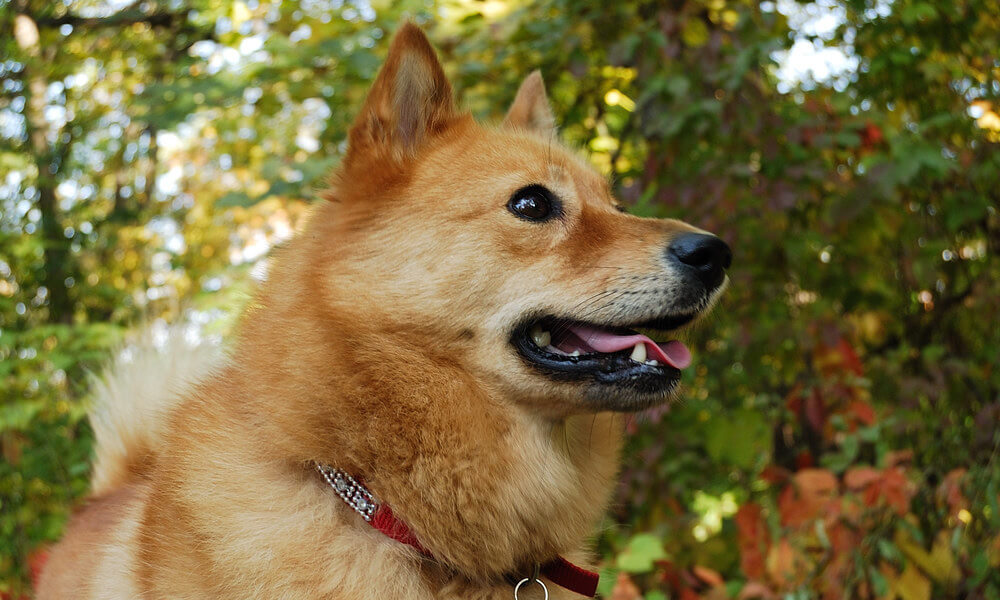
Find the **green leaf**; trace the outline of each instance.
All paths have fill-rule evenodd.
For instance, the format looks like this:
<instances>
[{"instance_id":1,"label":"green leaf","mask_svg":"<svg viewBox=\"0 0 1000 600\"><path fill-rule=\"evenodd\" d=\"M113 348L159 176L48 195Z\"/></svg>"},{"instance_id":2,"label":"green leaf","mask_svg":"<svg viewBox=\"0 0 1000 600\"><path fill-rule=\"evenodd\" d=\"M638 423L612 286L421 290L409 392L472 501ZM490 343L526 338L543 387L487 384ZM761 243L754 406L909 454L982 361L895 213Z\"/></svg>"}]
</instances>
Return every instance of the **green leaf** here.
<instances>
[{"instance_id":1,"label":"green leaf","mask_svg":"<svg viewBox=\"0 0 1000 600\"><path fill-rule=\"evenodd\" d=\"M654 567L656 561L666 559L668 555L657 537L651 534L643 533L635 536L631 539L621 554L617 557L616 566L621 570L631 573L642 573L651 571Z\"/></svg>"},{"instance_id":2,"label":"green leaf","mask_svg":"<svg viewBox=\"0 0 1000 600\"><path fill-rule=\"evenodd\" d=\"M706 448L710 457L714 460L727 463L745 469L751 469L761 458L770 456L772 441L771 429L768 420L758 411L740 409L726 414L716 415L705 424L706 432Z\"/></svg>"}]
</instances>

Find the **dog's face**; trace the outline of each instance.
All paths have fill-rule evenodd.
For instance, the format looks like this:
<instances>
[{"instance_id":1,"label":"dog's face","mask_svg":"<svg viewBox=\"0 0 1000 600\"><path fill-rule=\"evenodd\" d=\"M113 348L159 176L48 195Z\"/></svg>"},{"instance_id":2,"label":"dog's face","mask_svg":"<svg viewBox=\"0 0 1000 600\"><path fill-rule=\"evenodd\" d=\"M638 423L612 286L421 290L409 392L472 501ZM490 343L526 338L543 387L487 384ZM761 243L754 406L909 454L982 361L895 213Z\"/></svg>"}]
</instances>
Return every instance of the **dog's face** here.
<instances>
[{"instance_id":1,"label":"dog's face","mask_svg":"<svg viewBox=\"0 0 1000 600\"><path fill-rule=\"evenodd\" d=\"M502 126L482 127L453 109L450 87L420 29L408 25L397 35L388 58L351 133L350 149L330 202L315 219L332 245L321 261L334 310L353 314L361 327L371 327L371 335L396 337L395 346L440 356L508 398L549 414L603 410L634 411L668 400L691 356L680 341L670 341L671 332L698 318L713 305L725 285L731 252L721 240L680 221L638 218L624 213L605 179L557 141L541 78L536 72L525 81ZM656 330L665 342L658 343L635 330Z\"/></svg>"}]
</instances>

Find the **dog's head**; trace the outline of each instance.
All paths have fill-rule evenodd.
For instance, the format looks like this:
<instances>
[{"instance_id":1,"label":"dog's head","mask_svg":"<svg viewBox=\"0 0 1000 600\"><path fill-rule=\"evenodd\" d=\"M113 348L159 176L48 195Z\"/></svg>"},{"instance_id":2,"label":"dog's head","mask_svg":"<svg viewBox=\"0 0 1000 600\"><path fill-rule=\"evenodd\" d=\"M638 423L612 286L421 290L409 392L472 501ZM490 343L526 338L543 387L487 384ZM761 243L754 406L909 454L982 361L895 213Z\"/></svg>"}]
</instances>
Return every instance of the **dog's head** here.
<instances>
[{"instance_id":1,"label":"dog's head","mask_svg":"<svg viewBox=\"0 0 1000 600\"><path fill-rule=\"evenodd\" d=\"M354 344L380 344L385 362L405 360L408 354L433 355L438 364L455 366L506 398L549 414L604 410L637 411L668 399L691 360L688 349L671 334L706 313L724 289L731 250L718 238L680 221L639 218L623 211L604 177L559 143L541 76L534 72L524 81L504 121L497 127L479 125L454 106L451 87L425 35L414 25L405 25L395 37L387 58L350 133L348 153L334 183L329 202L318 211L305 235L319 239L323 302L353 331ZM666 341L656 342L636 330L654 331Z\"/></svg>"}]
</instances>

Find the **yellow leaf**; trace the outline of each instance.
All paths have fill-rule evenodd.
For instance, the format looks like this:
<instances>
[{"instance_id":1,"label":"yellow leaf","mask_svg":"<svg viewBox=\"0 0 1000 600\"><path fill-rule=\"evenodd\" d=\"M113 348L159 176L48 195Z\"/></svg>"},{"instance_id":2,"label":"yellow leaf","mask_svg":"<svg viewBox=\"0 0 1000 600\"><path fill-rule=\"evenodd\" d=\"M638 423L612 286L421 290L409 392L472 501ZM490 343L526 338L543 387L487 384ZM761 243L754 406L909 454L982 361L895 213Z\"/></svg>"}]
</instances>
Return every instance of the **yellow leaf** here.
<instances>
[{"instance_id":1,"label":"yellow leaf","mask_svg":"<svg viewBox=\"0 0 1000 600\"><path fill-rule=\"evenodd\" d=\"M721 16L723 25L727 30L731 30L738 24L739 20L739 15L736 11L732 10L724 10Z\"/></svg>"},{"instance_id":2,"label":"yellow leaf","mask_svg":"<svg viewBox=\"0 0 1000 600\"><path fill-rule=\"evenodd\" d=\"M898 578L890 583L896 595L902 600L930 600L931 596L931 582L917 569L910 564Z\"/></svg>"},{"instance_id":3,"label":"yellow leaf","mask_svg":"<svg viewBox=\"0 0 1000 600\"><path fill-rule=\"evenodd\" d=\"M947 584L956 583L961 573L956 567L954 557L951 551L948 532L943 530L937 535L930 551L926 551L906 531L901 528L897 532L894 540L904 555L930 577L934 581Z\"/></svg>"}]
</instances>

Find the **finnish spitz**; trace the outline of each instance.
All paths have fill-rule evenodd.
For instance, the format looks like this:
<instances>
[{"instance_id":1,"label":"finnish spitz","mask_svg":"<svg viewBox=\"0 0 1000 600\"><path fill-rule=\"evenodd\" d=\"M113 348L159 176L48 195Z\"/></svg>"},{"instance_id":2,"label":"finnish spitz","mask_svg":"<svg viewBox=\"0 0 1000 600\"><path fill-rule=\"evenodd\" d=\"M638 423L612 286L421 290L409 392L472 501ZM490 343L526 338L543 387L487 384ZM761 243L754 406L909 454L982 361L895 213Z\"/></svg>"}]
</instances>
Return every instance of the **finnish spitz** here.
<instances>
[{"instance_id":1,"label":"finnish spitz","mask_svg":"<svg viewBox=\"0 0 1000 600\"><path fill-rule=\"evenodd\" d=\"M656 342L635 330L674 332L709 310L724 287L731 250L719 239L680 221L640 218L624 213L603 177L559 143L540 74L528 75L501 125L481 125L459 110L435 52L418 26L402 26L349 134L348 151L326 197L301 233L276 255L270 274L241 321L227 357L214 363L196 350L141 355L118 367L105 384L93 420L98 442L92 497L71 521L63 541L53 549L39 586L39 599L286 599L577 598L594 593L587 542L610 497L619 461L622 415L669 401L691 356L680 341Z\"/></svg>"}]
</instances>

